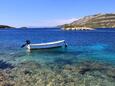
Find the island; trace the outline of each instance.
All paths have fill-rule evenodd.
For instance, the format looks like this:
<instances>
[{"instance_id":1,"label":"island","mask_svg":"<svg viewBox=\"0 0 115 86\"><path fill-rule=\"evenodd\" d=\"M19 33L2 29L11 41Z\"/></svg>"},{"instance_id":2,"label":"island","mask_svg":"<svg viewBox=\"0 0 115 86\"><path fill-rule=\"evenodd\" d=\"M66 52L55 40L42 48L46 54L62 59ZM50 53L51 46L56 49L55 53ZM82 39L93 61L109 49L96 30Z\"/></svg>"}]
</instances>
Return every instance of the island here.
<instances>
[{"instance_id":1,"label":"island","mask_svg":"<svg viewBox=\"0 0 115 86\"><path fill-rule=\"evenodd\" d=\"M16 28L11 26L5 25L0 25L0 29L4 29L11 28Z\"/></svg>"}]
</instances>

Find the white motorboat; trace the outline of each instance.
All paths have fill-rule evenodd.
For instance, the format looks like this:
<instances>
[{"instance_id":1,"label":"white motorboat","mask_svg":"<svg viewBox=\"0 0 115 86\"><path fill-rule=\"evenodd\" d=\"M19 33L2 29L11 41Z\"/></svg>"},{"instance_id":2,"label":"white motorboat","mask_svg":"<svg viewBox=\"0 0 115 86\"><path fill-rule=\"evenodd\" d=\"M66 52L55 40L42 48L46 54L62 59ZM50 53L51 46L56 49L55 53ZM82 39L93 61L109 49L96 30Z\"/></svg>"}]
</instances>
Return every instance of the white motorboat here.
<instances>
[{"instance_id":1,"label":"white motorboat","mask_svg":"<svg viewBox=\"0 0 115 86\"><path fill-rule=\"evenodd\" d=\"M28 50L42 49L56 48L64 46L67 47L67 42L66 44L65 40L61 40L52 42L43 43L31 44L29 40L28 41L27 39L26 44L22 45L23 48L25 45Z\"/></svg>"}]
</instances>

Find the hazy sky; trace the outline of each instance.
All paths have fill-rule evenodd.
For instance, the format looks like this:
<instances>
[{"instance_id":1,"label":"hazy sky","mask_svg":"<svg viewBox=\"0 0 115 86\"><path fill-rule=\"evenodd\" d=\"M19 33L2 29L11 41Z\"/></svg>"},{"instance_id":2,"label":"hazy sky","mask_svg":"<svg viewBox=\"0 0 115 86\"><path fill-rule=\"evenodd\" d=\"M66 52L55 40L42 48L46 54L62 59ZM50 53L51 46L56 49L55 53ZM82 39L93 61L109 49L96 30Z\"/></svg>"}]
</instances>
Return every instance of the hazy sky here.
<instances>
[{"instance_id":1,"label":"hazy sky","mask_svg":"<svg viewBox=\"0 0 115 86\"><path fill-rule=\"evenodd\" d=\"M58 24L67 23L72 21L78 18L89 15L100 13L111 13L115 12L115 0L0 0L0 24L10 25L15 26L48 26L52 26Z\"/></svg>"}]
</instances>

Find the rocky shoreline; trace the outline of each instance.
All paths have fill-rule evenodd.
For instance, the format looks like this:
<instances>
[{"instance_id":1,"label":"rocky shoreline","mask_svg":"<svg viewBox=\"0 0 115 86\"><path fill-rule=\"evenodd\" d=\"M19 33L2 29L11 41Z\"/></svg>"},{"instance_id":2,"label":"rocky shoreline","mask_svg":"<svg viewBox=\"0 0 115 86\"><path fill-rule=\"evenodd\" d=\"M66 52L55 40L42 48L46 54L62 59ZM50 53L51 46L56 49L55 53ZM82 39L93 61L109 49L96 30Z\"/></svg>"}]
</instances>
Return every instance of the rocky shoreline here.
<instances>
[{"instance_id":1,"label":"rocky shoreline","mask_svg":"<svg viewBox=\"0 0 115 86\"><path fill-rule=\"evenodd\" d=\"M96 30L94 28L86 27L76 27L70 28L71 27L67 28L62 28L62 30Z\"/></svg>"},{"instance_id":2,"label":"rocky shoreline","mask_svg":"<svg viewBox=\"0 0 115 86\"><path fill-rule=\"evenodd\" d=\"M58 64L52 63L44 65L42 65L34 61L26 61L28 62L23 62L16 65L10 68L0 69L0 86L115 86L115 67L113 67L110 65L102 63L92 62L88 61L82 62L78 64L66 64L62 66Z\"/></svg>"}]
</instances>

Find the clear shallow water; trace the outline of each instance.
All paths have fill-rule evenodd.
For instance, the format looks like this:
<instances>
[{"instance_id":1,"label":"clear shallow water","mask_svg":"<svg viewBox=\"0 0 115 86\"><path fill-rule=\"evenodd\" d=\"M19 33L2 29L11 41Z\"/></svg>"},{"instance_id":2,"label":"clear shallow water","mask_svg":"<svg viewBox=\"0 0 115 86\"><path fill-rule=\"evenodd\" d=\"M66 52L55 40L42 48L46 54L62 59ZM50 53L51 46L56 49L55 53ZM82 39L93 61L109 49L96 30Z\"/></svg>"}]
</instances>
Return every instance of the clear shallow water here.
<instances>
[{"instance_id":1,"label":"clear shallow water","mask_svg":"<svg viewBox=\"0 0 115 86\"><path fill-rule=\"evenodd\" d=\"M31 29L19 29L7 30L9 29L4 30L0 30L0 46L1 44L0 53L0 59L3 60L16 64L25 61L36 61L42 64L49 63L54 63L61 64L59 63L66 64L73 64L78 62L87 61L93 61L102 62L114 65L115 63L115 30L112 29L108 31L109 30L104 30L86 31L62 31L58 29L51 28L47 29L33 29L29 28ZM68 43L68 47L66 48L62 48L46 50L45 51L43 50L33 51L30 53L26 52L26 49L21 49L20 46L28 39L29 41L30 39L32 43L36 43L47 42L58 40L64 40Z\"/></svg>"}]
</instances>

